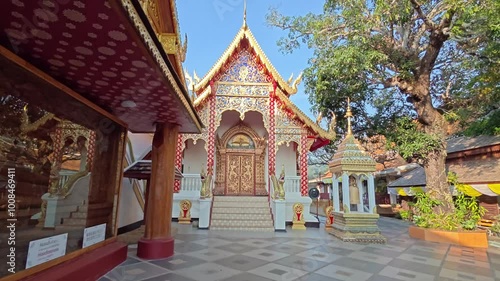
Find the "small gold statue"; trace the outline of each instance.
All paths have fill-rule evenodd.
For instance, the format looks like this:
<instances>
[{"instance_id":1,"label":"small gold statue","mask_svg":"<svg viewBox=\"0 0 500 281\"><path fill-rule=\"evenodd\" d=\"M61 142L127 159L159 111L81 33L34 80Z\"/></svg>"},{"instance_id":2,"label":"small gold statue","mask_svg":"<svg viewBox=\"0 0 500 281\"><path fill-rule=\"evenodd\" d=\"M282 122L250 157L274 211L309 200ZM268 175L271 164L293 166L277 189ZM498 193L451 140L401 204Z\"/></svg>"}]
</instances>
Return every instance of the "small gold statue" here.
<instances>
[{"instance_id":1,"label":"small gold statue","mask_svg":"<svg viewBox=\"0 0 500 281\"><path fill-rule=\"evenodd\" d=\"M332 229L332 225L334 221L333 210L334 210L333 206L327 206L324 211L325 211L326 219L325 228L326 230L331 229Z\"/></svg>"},{"instance_id":2,"label":"small gold statue","mask_svg":"<svg viewBox=\"0 0 500 281\"><path fill-rule=\"evenodd\" d=\"M192 204L190 201L191 200L182 200L180 203L180 212L178 220L179 224L191 224L191 216L190 211Z\"/></svg>"},{"instance_id":3,"label":"small gold statue","mask_svg":"<svg viewBox=\"0 0 500 281\"><path fill-rule=\"evenodd\" d=\"M294 214L293 221L292 229L303 230L305 230L306 229L305 224L305 222L303 214L304 207L303 204L299 203L295 203L293 206L293 210Z\"/></svg>"}]
</instances>

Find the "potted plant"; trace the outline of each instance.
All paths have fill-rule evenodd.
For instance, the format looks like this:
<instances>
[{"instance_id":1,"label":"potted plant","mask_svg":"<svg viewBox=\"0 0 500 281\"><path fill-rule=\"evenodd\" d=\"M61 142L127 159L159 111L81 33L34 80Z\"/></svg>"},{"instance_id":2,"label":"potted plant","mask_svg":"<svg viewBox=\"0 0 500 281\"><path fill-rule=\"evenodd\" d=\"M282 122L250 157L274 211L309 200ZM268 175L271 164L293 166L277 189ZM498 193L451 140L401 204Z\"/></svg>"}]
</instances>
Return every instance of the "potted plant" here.
<instances>
[{"instance_id":1,"label":"potted plant","mask_svg":"<svg viewBox=\"0 0 500 281\"><path fill-rule=\"evenodd\" d=\"M438 200L432 198L426 193L414 189L416 202L411 204L410 210L400 212L402 218L412 221L414 225L409 227L409 235L414 238L435 242L458 244L462 246L488 248L487 231L477 230L477 224L486 210L478 204L477 198L465 195L461 190L460 185L455 185L457 189L457 195L454 201L455 210L452 212L442 212L438 207L443 203Z\"/></svg>"}]
</instances>

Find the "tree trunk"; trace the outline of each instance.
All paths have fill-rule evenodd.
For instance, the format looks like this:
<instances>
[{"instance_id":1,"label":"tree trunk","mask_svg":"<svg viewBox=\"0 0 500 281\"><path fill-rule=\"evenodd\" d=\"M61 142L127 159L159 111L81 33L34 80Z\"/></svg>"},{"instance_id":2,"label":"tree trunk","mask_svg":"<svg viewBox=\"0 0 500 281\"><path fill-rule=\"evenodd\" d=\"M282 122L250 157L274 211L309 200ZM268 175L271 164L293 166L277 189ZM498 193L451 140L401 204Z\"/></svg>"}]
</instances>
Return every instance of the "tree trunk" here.
<instances>
[{"instance_id":1,"label":"tree trunk","mask_svg":"<svg viewBox=\"0 0 500 281\"><path fill-rule=\"evenodd\" d=\"M415 84L415 92L411 95L413 99L413 103L417 112L419 121L422 126L423 132L438 139L441 144L433 151L428 154L423 164L426 176L426 191L432 198L437 199L444 204L437 208L441 211L446 212L454 211L454 206L447 177L447 173L445 164L447 155L446 148L447 145L446 140L447 122L444 117L432 104L432 100L429 92L430 84L428 79L422 79Z\"/></svg>"}]
</instances>

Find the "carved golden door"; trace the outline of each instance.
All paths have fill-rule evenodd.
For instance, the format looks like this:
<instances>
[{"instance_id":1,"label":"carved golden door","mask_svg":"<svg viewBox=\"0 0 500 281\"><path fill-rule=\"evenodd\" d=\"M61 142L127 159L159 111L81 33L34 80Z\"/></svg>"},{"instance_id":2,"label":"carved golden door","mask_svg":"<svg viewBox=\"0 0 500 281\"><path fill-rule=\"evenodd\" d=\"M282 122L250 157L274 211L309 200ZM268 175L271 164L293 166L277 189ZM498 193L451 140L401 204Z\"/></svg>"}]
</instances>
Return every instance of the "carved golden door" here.
<instances>
[{"instance_id":1,"label":"carved golden door","mask_svg":"<svg viewBox=\"0 0 500 281\"><path fill-rule=\"evenodd\" d=\"M227 156L227 173L226 171L227 178L226 191L226 195L254 195L255 179L255 169L254 154L228 153Z\"/></svg>"},{"instance_id":2,"label":"carved golden door","mask_svg":"<svg viewBox=\"0 0 500 281\"><path fill-rule=\"evenodd\" d=\"M264 138L260 137L254 130L242 124L239 124L225 132L221 139L217 138L216 143L216 171L215 188L213 192L214 195L245 195L249 196L256 195L260 196L267 195L264 172L266 143Z\"/></svg>"}]
</instances>

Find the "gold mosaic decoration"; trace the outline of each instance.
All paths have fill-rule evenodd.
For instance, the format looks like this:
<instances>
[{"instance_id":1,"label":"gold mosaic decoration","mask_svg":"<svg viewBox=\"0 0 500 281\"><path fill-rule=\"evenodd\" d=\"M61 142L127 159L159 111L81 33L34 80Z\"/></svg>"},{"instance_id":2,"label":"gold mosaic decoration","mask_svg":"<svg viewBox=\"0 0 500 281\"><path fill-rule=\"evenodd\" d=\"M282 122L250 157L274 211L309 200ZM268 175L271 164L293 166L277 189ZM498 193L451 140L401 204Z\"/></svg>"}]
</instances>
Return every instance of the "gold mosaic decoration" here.
<instances>
[{"instance_id":1,"label":"gold mosaic decoration","mask_svg":"<svg viewBox=\"0 0 500 281\"><path fill-rule=\"evenodd\" d=\"M234 110L240 113L240 119L244 120L246 112L252 111L256 111L262 113L264 126L269 133L269 117L267 113L267 110L269 106L269 99L265 98L238 97L221 96L217 96L216 101L217 102L216 107L217 112L215 119L215 129L219 128L222 117L222 113L230 110Z\"/></svg>"}]
</instances>

